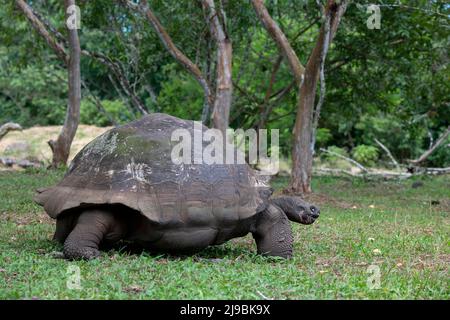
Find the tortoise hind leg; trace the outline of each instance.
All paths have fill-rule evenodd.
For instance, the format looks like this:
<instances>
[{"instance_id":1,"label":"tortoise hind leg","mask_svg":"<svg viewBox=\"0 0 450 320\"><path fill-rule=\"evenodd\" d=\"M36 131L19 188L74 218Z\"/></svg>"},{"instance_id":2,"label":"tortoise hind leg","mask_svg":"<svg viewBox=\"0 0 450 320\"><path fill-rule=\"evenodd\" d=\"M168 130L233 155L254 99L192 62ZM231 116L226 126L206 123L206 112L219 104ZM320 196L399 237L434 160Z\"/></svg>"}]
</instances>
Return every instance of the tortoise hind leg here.
<instances>
[{"instance_id":1,"label":"tortoise hind leg","mask_svg":"<svg viewBox=\"0 0 450 320\"><path fill-rule=\"evenodd\" d=\"M124 233L124 225L117 219L113 213L106 211L94 209L96 210L87 210L81 213L74 228L64 242L64 254L67 259L92 259L97 257L100 255L99 246L103 240L116 241L123 237Z\"/></svg>"},{"instance_id":2,"label":"tortoise hind leg","mask_svg":"<svg viewBox=\"0 0 450 320\"><path fill-rule=\"evenodd\" d=\"M257 245L257 253L270 256L277 256L285 258L289 258L292 257L293 239L291 228L288 218L281 209L273 205L269 205L266 210L260 213L257 218L255 229L252 233Z\"/></svg>"}]
</instances>

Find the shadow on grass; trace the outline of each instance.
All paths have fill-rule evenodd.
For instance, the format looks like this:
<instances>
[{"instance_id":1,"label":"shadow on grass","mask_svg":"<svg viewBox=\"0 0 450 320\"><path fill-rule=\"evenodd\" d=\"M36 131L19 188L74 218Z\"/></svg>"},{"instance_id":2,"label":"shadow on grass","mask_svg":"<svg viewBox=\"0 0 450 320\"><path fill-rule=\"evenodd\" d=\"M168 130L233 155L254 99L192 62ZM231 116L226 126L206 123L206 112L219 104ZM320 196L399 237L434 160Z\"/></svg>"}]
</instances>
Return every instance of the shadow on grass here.
<instances>
[{"instance_id":1,"label":"shadow on grass","mask_svg":"<svg viewBox=\"0 0 450 320\"><path fill-rule=\"evenodd\" d=\"M109 254L116 252L120 254L137 256L144 255L156 259L160 258L172 260L182 260L191 259L201 261L206 261L217 262L221 260L238 260L242 257L252 257L256 254L247 248L236 244L232 246L225 244L208 247L200 251L194 252L185 252L181 253L169 252L161 252L148 249L138 244L131 242L121 241L111 246L102 246L101 250Z\"/></svg>"}]
</instances>

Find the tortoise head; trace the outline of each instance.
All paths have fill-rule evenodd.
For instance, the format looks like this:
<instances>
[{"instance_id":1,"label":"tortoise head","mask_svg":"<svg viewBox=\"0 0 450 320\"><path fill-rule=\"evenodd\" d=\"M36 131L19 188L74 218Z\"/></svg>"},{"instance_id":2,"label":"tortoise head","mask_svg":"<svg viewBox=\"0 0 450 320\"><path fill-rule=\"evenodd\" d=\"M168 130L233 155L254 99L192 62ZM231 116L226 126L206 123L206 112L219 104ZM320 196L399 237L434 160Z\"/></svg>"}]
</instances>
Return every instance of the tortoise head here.
<instances>
[{"instance_id":1,"label":"tortoise head","mask_svg":"<svg viewBox=\"0 0 450 320\"><path fill-rule=\"evenodd\" d=\"M295 196L282 196L270 200L274 204L284 211L289 220L303 224L313 224L318 217L320 213L320 209L316 206L305 201L299 197Z\"/></svg>"}]
</instances>

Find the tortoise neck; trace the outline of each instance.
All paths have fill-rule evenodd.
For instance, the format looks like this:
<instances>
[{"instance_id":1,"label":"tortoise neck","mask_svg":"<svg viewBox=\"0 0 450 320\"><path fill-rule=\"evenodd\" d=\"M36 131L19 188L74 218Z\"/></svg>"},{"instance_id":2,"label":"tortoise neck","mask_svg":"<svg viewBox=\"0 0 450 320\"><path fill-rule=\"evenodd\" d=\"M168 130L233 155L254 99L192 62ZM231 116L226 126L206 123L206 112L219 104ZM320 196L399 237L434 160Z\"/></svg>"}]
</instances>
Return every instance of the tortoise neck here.
<instances>
[{"instance_id":1,"label":"tortoise neck","mask_svg":"<svg viewBox=\"0 0 450 320\"><path fill-rule=\"evenodd\" d=\"M282 196L271 199L271 202L278 207L285 213L289 220L293 221L294 222L299 222L298 214L295 213L294 204L294 202L292 198L287 196Z\"/></svg>"}]
</instances>

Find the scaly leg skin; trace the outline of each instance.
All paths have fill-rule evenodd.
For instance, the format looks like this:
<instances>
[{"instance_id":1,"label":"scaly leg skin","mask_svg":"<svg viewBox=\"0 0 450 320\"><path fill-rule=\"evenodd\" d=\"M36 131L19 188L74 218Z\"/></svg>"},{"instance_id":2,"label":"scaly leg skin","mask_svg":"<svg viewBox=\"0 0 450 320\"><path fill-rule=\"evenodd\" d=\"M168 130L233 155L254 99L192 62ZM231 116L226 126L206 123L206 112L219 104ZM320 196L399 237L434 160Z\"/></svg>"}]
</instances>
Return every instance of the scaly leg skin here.
<instances>
[{"instance_id":1,"label":"scaly leg skin","mask_svg":"<svg viewBox=\"0 0 450 320\"><path fill-rule=\"evenodd\" d=\"M67 259L71 260L84 259L89 260L97 257L100 255L99 246L101 242L105 240L112 241L117 241L122 238L125 232L124 225L117 219L113 213L106 211L94 209L96 210L87 210L81 213L74 228L67 238L64 243L64 254Z\"/></svg>"},{"instance_id":2,"label":"scaly leg skin","mask_svg":"<svg viewBox=\"0 0 450 320\"><path fill-rule=\"evenodd\" d=\"M256 230L252 233L257 245L257 252L260 254L270 256L276 256L286 258L292 257L293 245L293 238L290 224L288 218L282 210L276 206L270 204L266 210L260 213L256 222Z\"/></svg>"}]
</instances>

